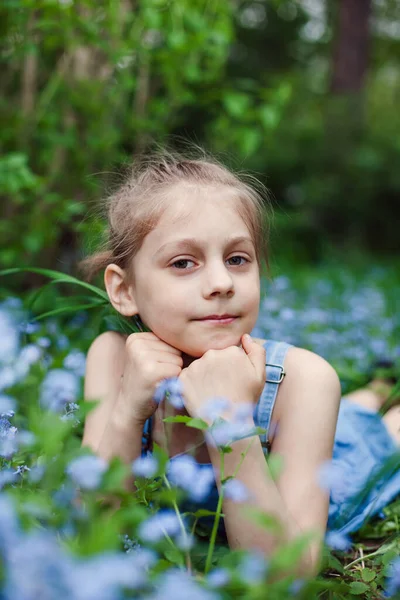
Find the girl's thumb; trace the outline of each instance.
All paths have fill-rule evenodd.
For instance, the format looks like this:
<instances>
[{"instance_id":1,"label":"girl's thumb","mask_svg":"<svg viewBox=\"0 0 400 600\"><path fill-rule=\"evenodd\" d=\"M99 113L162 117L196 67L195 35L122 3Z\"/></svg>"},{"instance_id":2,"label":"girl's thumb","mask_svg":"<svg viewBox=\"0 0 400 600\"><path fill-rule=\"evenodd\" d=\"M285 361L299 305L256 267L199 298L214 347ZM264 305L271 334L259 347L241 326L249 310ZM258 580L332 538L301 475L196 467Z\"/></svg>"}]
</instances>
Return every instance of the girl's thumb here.
<instances>
[{"instance_id":1,"label":"girl's thumb","mask_svg":"<svg viewBox=\"0 0 400 600\"><path fill-rule=\"evenodd\" d=\"M266 355L265 348L253 340L249 334L244 334L242 337L242 346L247 355L254 367L257 373L262 377L264 376L265 370Z\"/></svg>"}]
</instances>

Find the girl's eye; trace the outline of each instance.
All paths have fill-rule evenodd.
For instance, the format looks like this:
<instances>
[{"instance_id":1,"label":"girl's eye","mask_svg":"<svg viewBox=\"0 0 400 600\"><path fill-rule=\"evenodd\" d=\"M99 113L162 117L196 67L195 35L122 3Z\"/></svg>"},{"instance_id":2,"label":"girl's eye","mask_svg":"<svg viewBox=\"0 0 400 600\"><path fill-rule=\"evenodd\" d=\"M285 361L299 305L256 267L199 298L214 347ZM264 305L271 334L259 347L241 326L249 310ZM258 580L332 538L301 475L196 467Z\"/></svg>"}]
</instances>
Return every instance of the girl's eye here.
<instances>
[{"instance_id":1,"label":"girl's eye","mask_svg":"<svg viewBox=\"0 0 400 600\"><path fill-rule=\"evenodd\" d=\"M172 267L179 270L186 270L190 268L194 265L194 261L187 259L179 259L171 264L171 268ZM227 259L228 262L233 260L233 264L231 261L231 266L242 266L249 261L245 257L237 255ZM187 263L193 263L190 265Z\"/></svg>"},{"instance_id":2,"label":"girl's eye","mask_svg":"<svg viewBox=\"0 0 400 600\"><path fill-rule=\"evenodd\" d=\"M240 260L242 260L246 262L248 262L248 261L245 257L241 256L237 255L239 256L234 256L228 259L228 261L235 261L233 265L234 266L241 266L245 263L242 263L238 262L238 258L240 262Z\"/></svg>"},{"instance_id":3,"label":"girl's eye","mask_svg":"<svg viewBox=\"0 0 400 600\"><path fill-rule=\"evenodd\" d=\"M170 266L181 270L185 270L187 267L187 263L192 263L194 262L188 259L180 259L176 261Z\"/></svg>"}]
</instances>

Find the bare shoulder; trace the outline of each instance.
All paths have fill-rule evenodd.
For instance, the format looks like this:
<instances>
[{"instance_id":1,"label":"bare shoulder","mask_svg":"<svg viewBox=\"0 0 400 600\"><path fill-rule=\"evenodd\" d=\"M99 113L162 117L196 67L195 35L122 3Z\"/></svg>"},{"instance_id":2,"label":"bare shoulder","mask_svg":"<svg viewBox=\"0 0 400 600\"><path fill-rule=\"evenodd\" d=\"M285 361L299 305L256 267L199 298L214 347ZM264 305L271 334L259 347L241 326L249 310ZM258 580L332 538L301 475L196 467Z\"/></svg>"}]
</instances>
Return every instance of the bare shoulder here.
<instances>
[{"instance_id":1,"label":"bare shoulder","mask_svg":"<svg viewBox=\"0 0 400 600\"><path fill-rule=\"evenodd\" d=\"M333 404L333 409L339 404L341 395L341 388L338 376L334 368L325 359L313 352L292 345L287 351L284 361L285 376L279 387L271 419L273 426L271 430L271 437L276 429L276 425L282 420L282 416L285 412L293 410L293 403L300 405L312 396L319 398L320 402L324 401ZM253 338L256 343L264 345L267 340L257 338Z\"/></svg>"},{"instance_id":2,"label":"bare shoulder","mask_svg":"<svg viewBox=\"0 0 400 600\"><path fill-rule=\"evenodd\" d=\"M293 346L288 349L284 361L285 377L279 387L274 408L273 420L277 423L281 423L287 418L288 412L292 415L299 412L304 415L309 411L315 411L316 406L322 406L326 411L330 411L333 417L336 418L341 396L341 387L339 378L334 368L323 358L315 353L305 349Z\"/></svg>"},{"instance_id":3,"label":"bare shoulder","mask_svg":"<svg viewBox=\"0 0 400 600\"><path fill-rule=\"evenodd\" d=\"M284 361L285 377L278 391L276 402L277 406L278 418L282 415L282 410L291 406L295 402L303 401L303 398L316 396L322 402L325 398L328 403L330 397L333 403L340 401L341 389L339 378L334 368L322 357L315 353L305 349L293 346L288 349Z\"/></svg>"},{"instance_id":4,"label":"bare shoulder","mask_svg":"<svg viewBox=\"0 0 400 600\"><path fill-rule=\"evenodd\" d=\"M299 347L292 346L288 350L285 359L286 380L293 385L298 384L302 382L307 383L312 381L332 385L333 387L340 388L340 384L338 376L332 365L322 357L315 353Z\"/></svg>"},{"instance_id":5,"label":"bare shoulder","mask_svg":"<svg viewBox=\"0 0 400 600\"><path fill-rule=\"evenodd\" d=\"M92 343L87 354L85 385L85 397L98 397L100 388L106 383L109 384L111 379L119 381L124 369L125 355L126 336L112 331L101 333Z\"/></svg>"},{"instance_id":6,"label":"bare shoulder","mask_svg":"<svg viewBox=\"0 0 400 600\"><path fill-rule=\"evenodd\" d=\"M332 384L333 386L340 387L339 379L335 370L325 359L315 353L305 349L294 346L291 346L287 351L284 362L284 366L286 375L284 381L289 382L293 385L298 385L300 381L306 382L312 380L317 380ZM262 346L268 341L260 338L252 338L257 343ZM280 389L289 387L289 385L281 385Z\"/></svg>"},{"instance_id":7,"label":"bare shoulder","mask_svg":"<svg viewBox=\"0 0 400 600\"><path fill-rule=\"evenodd\" d=\"M97 360L103 357L108 357L116 353L121 353L125 352L125 345L127 336L113 331L108 331L99 335L92 343L88 351L87 358L88 361Z\"/></svg>"}]
</instances>

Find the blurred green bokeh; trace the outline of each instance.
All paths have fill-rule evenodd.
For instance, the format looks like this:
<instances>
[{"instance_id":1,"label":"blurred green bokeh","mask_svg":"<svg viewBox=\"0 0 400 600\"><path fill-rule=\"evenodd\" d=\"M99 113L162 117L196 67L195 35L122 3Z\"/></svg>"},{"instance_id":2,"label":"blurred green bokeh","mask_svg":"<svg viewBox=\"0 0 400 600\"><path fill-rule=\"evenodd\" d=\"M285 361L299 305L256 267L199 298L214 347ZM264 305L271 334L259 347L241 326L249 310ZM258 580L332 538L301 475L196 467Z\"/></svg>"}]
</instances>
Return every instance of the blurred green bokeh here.
<instances>
[{"instance_id":1,"label":"blurred green bokeh","mask_svg":"<svg viewBox=\"0 0 400 600\"><path fill-rule=\"evenodd\" d=\"M123 178L123 168L155 141L185 150L187 141L200 144L235 169L254 172L269 188L276 216L272 230L272 253L290 262L317 262L334 252L345 256L371 254L392 257L399 250L400 140L400 4L395 0L343 0L333 3L323 0L141 0L8 0L0 7L1 63L3 96L0 101L2 156L0 160L0 266L39 266L75 273L78 260L91 250L103 230L98 201ZM19 289L29 288L38 281L27 276L9 283Z\"/></svg>"}]
</instances>

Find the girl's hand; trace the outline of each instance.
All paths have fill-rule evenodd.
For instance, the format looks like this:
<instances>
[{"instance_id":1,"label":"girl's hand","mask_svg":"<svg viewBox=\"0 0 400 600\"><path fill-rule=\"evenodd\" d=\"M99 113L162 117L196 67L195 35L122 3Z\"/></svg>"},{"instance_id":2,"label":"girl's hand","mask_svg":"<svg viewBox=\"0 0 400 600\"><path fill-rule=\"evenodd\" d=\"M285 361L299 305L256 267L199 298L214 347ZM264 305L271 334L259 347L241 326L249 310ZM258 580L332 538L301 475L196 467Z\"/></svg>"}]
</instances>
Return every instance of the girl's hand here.
<instances>
[{"instance_id":1,"label":"girl's hand","mask_svg":"<svg viewBox=\"0 0 400 600\"><path fill-rule=\"evenodd\" d=\"M233 346L220 350L209 350L199 359L192 362L187 368L183 369L179 377L183 386L185 407L192 417L201 417L201 410L209 400L218 397L226 398L235 405L246 403L256 404L262 392L265 382L265 369L266 355L265 348L252 340L250 336L246 334L241 338L243 349ZM224 418L230 418L228 413Z\"/></svg>"},{"instance_id":2,"label":"girl's hand","mask_svg":"<svg viewBox=\"0 0 400 600\"><path fill-rule=\"evenodd\" d=\"M125 363L121 383L121 398L127 418L143 423L154 413L158 405L153 399L154 393L157 386L163 379L179 376L182 370L183 360L180 351L164 342L151 332L132 333L126 341Z\"/></svg>"}]
</instances>

